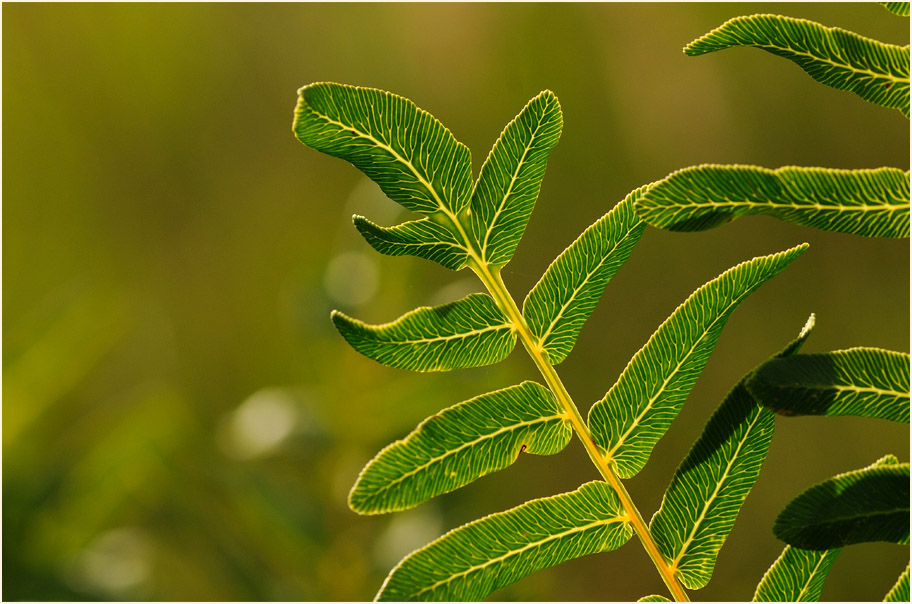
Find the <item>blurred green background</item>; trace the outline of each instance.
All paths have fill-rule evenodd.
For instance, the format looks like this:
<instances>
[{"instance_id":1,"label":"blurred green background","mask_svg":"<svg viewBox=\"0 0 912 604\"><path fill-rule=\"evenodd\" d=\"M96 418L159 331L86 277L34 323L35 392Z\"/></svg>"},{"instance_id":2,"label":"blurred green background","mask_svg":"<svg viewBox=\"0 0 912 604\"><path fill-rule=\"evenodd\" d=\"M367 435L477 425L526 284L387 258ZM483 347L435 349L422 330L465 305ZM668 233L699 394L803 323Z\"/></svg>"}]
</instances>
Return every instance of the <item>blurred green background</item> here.
<instances>
[{"instance_id":1,"label":"blurred green background","mask_svg":"<svg viewBox=\"0 0 912 604\"><path fill-rule=\"evenodd\" d=\"M770 12L816 20L891 43L908 44L909 21L869 4L3 4L3 597L7 600L361 600L373 598L388 570L406 553L463 522L542 496L566 491L598 476L577 443L555 457L523 456L514 467L403 514L362 518L346 509L346 494L362 466L378 450L445 405L537 376L521 351L498 366L423 376L380 366L350 350L328 321L334 307L369 321L387 321L419 305L447 302L479 287L469 277L417 259L381 257L360 240L349 219L356 212L388 225L402 218L396 207L347 163L305 148L290 134L297 87L323 80L383 88L410 98L444 122L472 150L475 173L504 125L542 88L560 97L566 122L525 237L503 276L520 299L559 251L631 190L685 166L704 162L823 166L838 168L909 167L909 123L902 115L815 83L793 64L754 49L736 49L692 59L680 52L686 43L736 15ZM745 302L733 316L684 410L642 473L627 485L647 518L656 510L673 471L729 388L746 372L794 338L812 311L818 326L805 352L865 345L909 350L909 243L824 233L755 216L706 233L677 234L650 229L611 285L560 373L585 413L663 319L697 287L739 261L808 241L811 250ZM863 419L779 418L770 457L718 562L713 581L694 599L745 600L783 546L771 533L772 520L789 499L813 483L892 453L909 460L909 428ZM594 556L542 571L491 596L500 600L626 600L666 592L635 538L619 552ZM907 563L908 548L876 544L847 547L836 562L823 597L840 600L880 600Z\"/></svg>"}]
</instances>

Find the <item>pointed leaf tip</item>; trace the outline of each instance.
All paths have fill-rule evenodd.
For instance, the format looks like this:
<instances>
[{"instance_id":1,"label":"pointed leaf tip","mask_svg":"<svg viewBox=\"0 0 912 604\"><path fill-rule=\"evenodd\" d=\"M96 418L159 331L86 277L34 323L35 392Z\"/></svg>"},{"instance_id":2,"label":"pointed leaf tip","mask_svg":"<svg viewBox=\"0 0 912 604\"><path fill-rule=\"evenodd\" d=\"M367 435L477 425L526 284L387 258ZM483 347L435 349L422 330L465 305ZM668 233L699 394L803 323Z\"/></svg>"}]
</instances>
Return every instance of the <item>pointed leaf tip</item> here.
<instances>
[{"instance_id":1,"label":"pointed leaf tip","mask_svg":"<svg viewBox=\"0 0 912 604\"><path fill-rule=\"evenodd\" d=\"M523 234L540 191L549 156L560 138L563 122L561 107L556 96L549 91L544 91L528 102L519 114L505 127L483 164L472 195L471 206L471 228L483 262L496 266L503 266L511 259Z\"/></svg>"},{"instance_id":2,"label":"pointed leaf tip","mask_svg":"<svg viewBox=\"0 0 912 604\"><path fill-rule=\"evenodd\" d=\"M818 82L840 90L853 92L865 100L883 106L900 110L908 118L910 114L909 83L909 46L898 46L879 42L839 28L829 27L807 20L769 14L760 14L734 18L687 45L684 53L693 56L736 46L753 46L792 61Z\"/></svg>"}]
</instances>

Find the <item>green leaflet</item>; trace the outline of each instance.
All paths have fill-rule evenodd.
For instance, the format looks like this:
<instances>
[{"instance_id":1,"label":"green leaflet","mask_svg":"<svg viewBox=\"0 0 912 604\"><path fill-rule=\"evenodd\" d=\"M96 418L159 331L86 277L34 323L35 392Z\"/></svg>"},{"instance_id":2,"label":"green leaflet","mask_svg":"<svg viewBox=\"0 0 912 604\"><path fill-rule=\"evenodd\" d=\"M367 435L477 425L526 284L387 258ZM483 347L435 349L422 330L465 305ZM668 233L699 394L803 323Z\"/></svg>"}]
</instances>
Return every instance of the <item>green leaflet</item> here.
<instances>
[{"instance_id":1,"label":"green leaflet","mask_svg":"<svg viewBox=\"0 0 912 604\"><path fill-rule=\"evenodd\" d=\"M909 106L909 45L902 47L883 43L837 28L830 28L814 22L776 15L761 14L734 18L689 44L683 49L686 54L694 56L735 46L753 46L793 61L814 79L819 82L837 89L851 91L868 101L886 107L898 109L908 118L910 114Z\"/></svg>"},{"instance_id":2,"label":"green leaflet","mask_svg":"<svg viewBox=\"0 0 912 604\"><path fill-rule=\"evenodd\" d=\"M840 550L839 548L819 551L805 550L787 546L764 576L757 588L752 601L759 602L814 602L819 601L827 575Z\"/></svg>"},{"instance_id":3,"label":"green leaflet","mask_svg":"<svg viewBox=\"0 0 912 604\"><path fill-rule=\"evenodd\" d=\"M805 549L828 549L861 542L884 541L902 544L909 544L909 509L910 491L909 464L899 464L894 456L890 455L865 468L838 475L813 486L792 500L777 517L773 530L777 537L791 545Z\"/></svg>"},{"instance_id":4,"label":"green leaflet","mask_svg":"<svg viewBox=\"0 0 912 604\"><path fill-rule=\"evenodd\" d=\"M580 556L617 549L629 539L632 533L617 497L609 485L602 482L591 482L570 493L533 500L507 511L491 515L455 529L427 546L409 555L389 574L376 600L393 601L431 600L438 601L479 601L495 590L510 584L533 572Z\"/></svg>"},{"instance_id":5,"label":"green leaflet","mask_svg":"<svg viewBox=\"0 0 912 604\"><path fill-rule=\"evenodd\" d=\"M889 11L899 16L910 16L910 2L878 2L883 6Z\"/></svg>"},{"instance_id":6,"label":"green leaflet","mask_svg":"<svg viewBox=\"0 0 912 604\"><path fill-rule=\"evenodd\" d=\"M881 168L869 170L840 170L820 168L787 167L771 170L754 166L730 165L700 165L679 170L653 185L636 203L636 209L642 219L655 226L677 231L695 231L713 228L741 216L763 214L804 226L870 237L907 238L910 230L910 196L909 173L893 168Z\"/></svg>"},{"instance_id":7,"label":"green leaflet","mask_svg":"<svg viewBox=\"0 0 912 604\"><path fill-rule=\"evenodd\" d=\"M584 324L596 306L611 278L626 261L646 227L634 211L634 203L648 187L644 186L632 192L609 212L588 228L565 250L557 257L524 300L522 313L531 330L547 353L549 362L554 365L563 361L571 351Z\"/></svg>"},{"instance_id":8,"label":"green leaflet","mask_svg":"<svg viewBox=\"0 0 912 604\"><path fill-rule=\"evenodd\" d=\"M296 137L308 146L352 163L378 184L389 197L410 210L424 214L446 213L453 216L469 203L472 185L471 158L468 148L458 142L440 122L408 100L385 91L324 82L311 84L300 89L293 127Z\"/></svg>"},{"instance_id":9,"label":"green leaflet","mask_svg":"<svg viewBox=\"0 0 912 604\"><path fill-rule=\"evenodd\" d=\"M888 602L909 602L910 598L910 592L909 573L910 569L908 563L905 570L901 575L895 584L887 594L883 601Z\"/></svg>"},{"instance_id":10,"label":"green leaflet","mask_svg":"<svg viewBox=\"0 0 912 604\"><path fill-rule=\"evenodd\" d=\"M370 245L380 253L393 256L409 255L416 256L437 262L446 268L458 271L466 265L468 258L468 247L450 229L428 218L408 222L392 227L381 227L361 216L355 215L354 222L356 228Z\"/></svg>"},{"instance_id":11,"label":"green leaflet","mask_svg":"<svg viewBox=\"0 0 912 604\"><path fill-rule=\"evenodd\" d=\"M523 233L538 196L548 157L560 138L562 127L562 113L557 97L550 91L544 91L530 101L515 119L507 125L482 166L472 197L470 218L474 237L479 243L482 260L492 265L503 266L510 260Z\"/></svg>"},{"instance_id":12,"label":"green leaflet","mask_svg":"<svg viewBox=\"0 0 912 604\"><path fill-rule=\"evenodd\" d=\"M780 272L808 248L806 243L780 253L759 257L736 266L699 288L666 320L635 355L605 397L593 406L589 415L589 424L596 442L606 448L620 476L626 478L634 476L646 463L656 442L662 437L681 408L685 399L705 365L731 312L751 293L763 283Z\"/></svg>"},{"instance_id":13,"label":"green leaflet","mask_svg":"<svg viewBox=\"0 0 912 604\"><path fill-rule=\"evenodd\" d=\"M363 470L349 496L349 505L354 511L364 514L375 514L408 509L438 495L452 491L490 473L511 465L522 452L544 455L559 453L573 436L569 420L548 390L536 383L527 381L522 384L479 396L446 409L424 421L407 437L385 448Z\"/></svg>"},{"instance_id":14,"label":"green leaflet","mask_svg":"<svg viewBox=\"0 0 912 604\"><path fill-rule=\"evenodd\" d=\"M707 585L711 578L718 553L728 536L743 503L755 483L768 452L774 429L774 414L757 403L745 387L746 375L732 390L709 420L704 431L677 470L663 498L662 505L650 522L650 530L663 556L677 572L678 579L688 588L699 589ZM776 356L794 355L808 337L815 322L812 314L797 339Z\"/></svg>"},{"instance_id":15,"label":"green leaflet","mask_svg":"<svg viewBox=\"0 0 912 604\"><path fill-rule=\"evenodd\" d=\"M486 294L475 293L455 302L435 307L420 307L387 324L375 326L350 318L338 311L332 311L332 319L338 330L353 348L368 357L389 366L419 371L442 371L493 364L505 359L513 349L516 339L515 333L492 298Z\"/></svg>"},{"instance_id":16,"label":"green leaflet","mask_svg":"<svg viewBox=\"0 0 912 604\"><path fill-rule=\"evenodd\" d=\"M663 596L659 595L648 595L650 596L645 596L639 599L638 602L668 602L672 601Z\"/></svg>"},{"instance_id":17,"label":"green leaflet","mask_svg":"<svg viewBox=\"0 0 912 604\"><path fill-rule=\"evenodd\" d=\"M761 366L748 382L748 389L761 403L776 412L785 415L819 415L832 416L849 415L885 419L909 424L910 418L910 358L908 354L873 348L855 348L847 350L820 354L800 355L786 359L774 359Z\"/></svg>"}]
</instances>

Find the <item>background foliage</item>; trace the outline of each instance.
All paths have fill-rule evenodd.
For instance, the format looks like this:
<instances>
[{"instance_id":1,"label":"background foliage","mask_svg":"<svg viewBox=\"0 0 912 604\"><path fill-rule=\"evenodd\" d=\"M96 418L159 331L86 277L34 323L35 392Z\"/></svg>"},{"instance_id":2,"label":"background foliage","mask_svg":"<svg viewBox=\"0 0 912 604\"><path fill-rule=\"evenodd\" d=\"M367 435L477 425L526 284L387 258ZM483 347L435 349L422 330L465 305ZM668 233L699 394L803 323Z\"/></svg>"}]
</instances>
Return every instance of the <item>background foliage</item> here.
<instances>
[{"instance_id":1,"label":"background foliage","mask_svg":"<svg viewBox=\"0 0 912 604\"><path fill-rule=\"evenodd\" d=\"M399 209L349 165L302 148L289 131L297 87L327 79L382 88L410 98L442 120L469 149L486 149L527 100L546 87L559 96L566 121L527 232L503 278L514 291L527 291L556 254L629 191L682 167L706 162L846 168L909 167L909 125L899 113L815 83L795 66L755 49L736 49L694 60L680 52L686 43L731 17L767 11L819 21L891 43L908 44L908 23L874 4L457 5L3 5L3 582L5 599L349 600L369 598L402 555L464 521L575 487L596 477L580 446L558 457L522 457L512 470L393 517L358 517L346 508L346 494L367 458L435 410L535 375L522 353L497 366L418 378L368 361L346 346L328 319L332 307L372 322L387 321L414 307L457 299L475 283L420 259L383 257L369 250L350 223L354 212L393 224ZM775 351L815 312L818 326L803 353L867 346L909 350L909 241L869 240L753 217L701 234L671 233L648 228L560 371L581 406L598 399L660 322L696 287L743 259L809 241L809 253L747 300L732 318L682 414L654 452L651 470L627 483L647 518L657 508L672 472L730 386ZM888 453L908 451L908 427L875 420L803 417L779 421L765 467L700 599L745 600L783 546L770 532L777 511L807 486ZM654 570L645 554L630 545L629 555L592 556L549 569L494 594L497 599L633 599L658 589ZM835 562L822 599L879 598L905 566L885 543L847 547Z\"/></svg>"}]
</instances>

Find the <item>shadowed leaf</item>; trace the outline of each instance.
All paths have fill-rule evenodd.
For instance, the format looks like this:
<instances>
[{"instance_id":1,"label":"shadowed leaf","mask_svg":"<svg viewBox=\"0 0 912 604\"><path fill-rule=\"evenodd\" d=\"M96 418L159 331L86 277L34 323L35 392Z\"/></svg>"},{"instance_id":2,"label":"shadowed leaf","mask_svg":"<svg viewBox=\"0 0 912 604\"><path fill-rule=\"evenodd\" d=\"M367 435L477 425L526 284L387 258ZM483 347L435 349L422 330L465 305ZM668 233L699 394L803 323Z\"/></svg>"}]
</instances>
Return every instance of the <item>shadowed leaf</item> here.
<instances>
[{"instance_id":1,"label":"shadowed leaf","mask_svg":"<svg viewBox=\"0 0 912 604\"><path fill-rule=\"evenodd\" d=\"M571 351L583 326L600 299L608 283L621 266L625 263L646 226L637 216L633 209L634 202L647 188L641 187L633 192L589 228L555 259L525 299L522 312L533 334L538 337L550 363L555 365L563 361Z\"/></svg>"},{"instance_id":2,"label":"shadowed leaf","mask_svg":"<svg viewBox=\"0 0 912 604\"><path fill-rule=\"evenodd\" d=\"M581 556L616 549L625 543L632 534L615 493L607 483L591 482L570 493L533 500L507 511L491 515L458 528L405 558L388 576L376 599L384 601L479 601L495 590L510 584L535 571Z\"/></svg>"},{"instance_id":3,"label":"shadowed leaf","mask_svg":"<svg viewBox=\"0 0 912 604\"><path fill-rule=\"evenodd\" d=\"M856 348L821 354L800 355L786 359L774 359L761 366L748 382L749 391L765 406L783 415L819 415L832 416L849 415L885 419L909 424L910 418L910 358L908 354L872 348Z\"/></svg>"},{"instance_id":4,"label":"shadowed leaf","mask_svg":"<svg viewBox=\"0 0 912 604\"><path fill-rule=\"evenodd\" d=\"M781 555L766 573L757 588L752 601L759 602L814 602L819 601L827 575L840 550L839 548L819 551L804 550L787 545Z\"/></svg>"},{"instance_id":5,"label":"shadowed leaf","mask_svg":"<svg viewBox=\"0 0 912 604\"><path fill-rule=\"evenodd\" d=\"M442 306L419 308L388 324L373 326L351 318L337 311L333 311L332 319L338 330L353 348L370 358L389 366L418 371L442 371L493 364L505 359L513 349L516 339L515 333L492 298L486 294L471 294L465 298Z\"/></svg>"},{"instance_id":6,"label":"shadowed leaf","mask_svg":"<svg viewBox=\"0 0 912 604\"><path fill-rule=\"evenodd\" d=\"M909 118L909 69L910 57L908 44L903 47L882 43L839 28L830 28L814 22L776 15L761 14L734 18L686 46L685 53L694 56L736 46L752 46L791 60L817 81L837 89L851 91L868 101L886 107L898 109Z\"/></svg>"},{"instance_id":7,"label":"shadowed leaf","mask_svg":"<svg viewBox=\"0 0 912 604\"><path fill-rule=\"evenodd\" d=\"M682 169L655 183L636 203L636 209L640 216L651 225L676 231L697 231L712 228L746 215L767 215L796 224L824 230L874 237L908 238L910 230L910 200L909 173L893 168L881 168L870 170L839 170L820 168L787 167L771 170L754 166L732 165L702 165Z\"/></svg>"},{"instance_id":8,"label":"shadowed leaf","mask_svg":"<svg viewBox=\"0 0 912 604\"><path fill-rule=\"evenodd\" d=\"M662 437L680 410L687 396L706 364L729 316L744 299L766 281L780 272L807 248L806 243L780 253L759 257L736 266L701 287L673 312L635 355L605 397L593 406L589 415L589 424L596 441L606 449L620 476L626 478L634 476L646 463L656 442Z\"/></svg>"},{"instance_id":9,"label":"shadowed leaf","mask_svg":"<svg viewBox=\"0 0 912 604\"><path fill-rule=\"evenodd\" d=\"M508 124L483 164L471 199L471 224L474 235L479 244L482 260L492 265L503 266L510 260L523 233L538 196L548 157L560 138L562 127L562 112L557 98L551 91L544 91L530 101L515 119Z\"/></svg>"},{"instance_id":10,"label":"shadowed leaf","mask_svg":"<svg viewBox=\"0 0 912 604\"><path fill-rule=\"evenodd\" d=\"M711 577L719 551L727 538L743 503L756 481L768 452L774 429L774 414L761 406L750 395L745 386L746 375L730 392L710 419L701 435L677 470L663 498L661 507L651 520L650 530L662 554L672 567L683 585L692 589L699 589L707 585ZM798 337L776 356L793 355L807 339L814 324L812 314Z\"/></svg>"},{"instance_id":11,"label":"shadowed leaf","mask_svg":"<svg viewBox=\"0 0 912 604\"><path fill-rule=\"evenodd\" d=\"M909 464L899 464L894 456L887 456L866 468L839 475L815 485L792 500L778 516L773 529L777 537L795 547L818 550L829 549L862 542L883 541L902 544L909 544L909 503L910 497Z\"/></svg>"},{"instance_id":12,"label":"shadowed leaf","mask_svg":"<svg viewBox=\"0 0 912 604\"><path fill-rule=\"evenodd\" d=\"M349 496L349 505L355 511L366 515L408 509L438 495L452 491L490 473L511 465L522 452L543 455L555 454L562 450L570 440L572 433L568 418L548 390L533 382L525 382L519 385L482 395L444 410L421 423L411 434L381 451L363 470Z\"/></svg>"}]
</instances>

